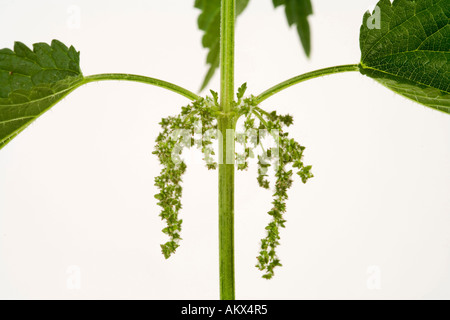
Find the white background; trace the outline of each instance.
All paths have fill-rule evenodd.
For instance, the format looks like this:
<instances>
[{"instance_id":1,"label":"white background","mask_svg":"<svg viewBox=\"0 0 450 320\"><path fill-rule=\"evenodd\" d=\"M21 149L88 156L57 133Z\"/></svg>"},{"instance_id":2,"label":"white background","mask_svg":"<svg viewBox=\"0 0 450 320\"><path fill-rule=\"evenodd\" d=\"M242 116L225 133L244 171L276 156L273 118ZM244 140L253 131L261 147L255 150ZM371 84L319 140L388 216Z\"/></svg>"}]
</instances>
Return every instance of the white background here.
<instances>
[{"instance_id":1,"label":"white background","mask_svg":"<svg viewBox=\"0 0 450 320\"><path fill-rule=\"evenodd\" d=\"M355 72L313 80L291 88L264 102L263 107L294 115L293 137L306 146L305 162L313 165L314 178L304 185L298 180L289 193L287 220L278 252L284 266L277 269L274 280L263 280L254 265L270 209L271 193L257 187L255 167L236 176L236 298L241 299L450 299L450 117L400 97L372 80ZM160 252L159 244L165 242L153 182L160 169L156 158L151 154L160 118L177 113L188 100L171 92L137 83L104 82L87 85L77 90L39 119L0 152L0 298L82 299L110 298L175 299L215 299L219 297L218 278L217 175L196 164L189 167L184 182L182 243L175 256L166 261ZM193 8L193 1L172 0L156 1L11 1L0 0L0 48L11 47L16 39L25 43L48 42L55 38L75 46L81 53L81 66L85 75L107 72L135 73L164 79L197 91L207 69L204 63L206 55L196 23L199 12ZM247 80L250 93L256 94L285 79L315 69L359 61L359 30L363 14L376 0L314 0L315 15L311 18L313 41L312 59L305 59L295 29L289 29L282 9L274 11L270 0L253 0L237 23L236 86ZM69 273L71 265L80 271L80 289L69 289L78 273ZM81 10L80 28L74 28L72 4ZM210 87L218 91L217 75Z\"/></svg>"}]
</instances>

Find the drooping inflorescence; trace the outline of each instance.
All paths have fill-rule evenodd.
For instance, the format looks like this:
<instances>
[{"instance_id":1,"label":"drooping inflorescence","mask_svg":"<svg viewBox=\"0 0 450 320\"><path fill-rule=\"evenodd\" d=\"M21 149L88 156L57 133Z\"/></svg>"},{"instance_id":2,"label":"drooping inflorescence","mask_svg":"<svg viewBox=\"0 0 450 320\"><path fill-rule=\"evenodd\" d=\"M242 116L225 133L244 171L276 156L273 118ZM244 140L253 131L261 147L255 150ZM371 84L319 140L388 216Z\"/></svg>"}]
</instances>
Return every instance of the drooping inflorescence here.
<instances>
[{"instance_id":1,"label":"drooping inflorescence","mask_svg":"<svg viewBox=\"0 0 450 320\"><path fill-rule=\"evenodd\" d=\"M287 191L292 186L294 170L304 183L313 176L311 172L311 166L305 166L303 162L303 152L305 148L288 135L285 129L293 123L293 118L289 115L279 115L274 111L269 113L259 107L254 97L243 98L246 88L245 84L238 90L237 99L234 103L235 110L234 117L236 123L239 118L244 117L244 132L236 132L236 143L243 145L242 151L235 154L236 166L237 170L247 170L249 166L249 159L257 156L257 180L260 186L266 189L270 189L269 168L273 166L274 178L272 209L268 212L272 218L266 229L266 236L261 241L261 249L257 258L257 268L264 272L263 278L269 279L273 277L275 266L282 266L276 254L276 248L279 244L280 234L279 228L285 226L284 214L286 210ZM186 164L181 158L182 149L195 146L201 150L208 169L216 169L218 165L212 145L212 140L222 136L217 130L217 118L223 115L220 110L217 93L211 91L212 96L201 99L183 108L179 115L162 119L161 123L162 131L156 140L155 153L163 167L159 176L155 178L155 184L159 189L159 193L155 197L162 209L160 216L168 224L162 231L169 236L170 240L161 246L163 254L167 258L178 249L182 221L178 215L182 206L180 201L182 194L182 176L186 169ZM275 142L269 148L266 144L267 137Z\"/></svg>"},{"instance_id":2,"label":"drooping inflorescence","mask_svg":"<svg viewBox=\"0 0 450 320\"><path fill-rule=\"evenodd\" d=\"M160 215L161 218L166 221L167 225L162 231L169 236L170 240L161 246L165 258L169 258L171 254L175 252L179 245L181 227L182 221L178 215L182 206L181 202L182 190L181 181L186 169L186 164L180 157L183 148L189 148L194 145L204 152L208 168L215 169L218 164L211 160L210 155L215 153L211 150L211 140L206 137L202 139L196 139L194 134L200 132L203 136L206 131L210 129L217 129L217 122L213 114L217 111L217 106L215 101L208 97L197 101L183 108L179 115L165 118L160 122L162 130L156 140L155 151L152 153L158 156L160 163L163 167L159 175L155 179L155 186L159 189L159 193L155 195L159 205L162 209Z\"/></svg>"},{"instance_id":3,"label":"drooping inflorescence","mask_svg":"<svg viewBox=\"0 0 450 320\"><path fill-rule=\"evenodd\" d=\"M305 166L303 162L303 152L305 148L288 135L290 134L284 130L294 122L291 115L279 115L274 111L269 113L260 108L253 96L244 100L240 113L245 116L244 128L246 132L252 132L257 135L248 134L241 140L245 143L249 143L254 147L253 151L247 145L244 153L237 157L245 162L238 165L238 169L246 169L248 165L247 158L254 156L256 147L260 146L262 152L258 156L258 173L257 180L260 186L266 189L270 189L269 168L273 166L275 178L272 207L268 212L272 219L266 228L266 237L261 240L261 249L257 258L257 268L264 272L263 278L270 279L274 274L274 268L282 265L276 254L276 248L279 244L280 234L279 227L285 228L284 214L286 210L287 191L292 186L294 170L299 175L303 183L313 176L311 172L311 166ZM276 142L274 147L270 148L263 145L262 140L269 134Z\"/></svg>"}]
</instances>

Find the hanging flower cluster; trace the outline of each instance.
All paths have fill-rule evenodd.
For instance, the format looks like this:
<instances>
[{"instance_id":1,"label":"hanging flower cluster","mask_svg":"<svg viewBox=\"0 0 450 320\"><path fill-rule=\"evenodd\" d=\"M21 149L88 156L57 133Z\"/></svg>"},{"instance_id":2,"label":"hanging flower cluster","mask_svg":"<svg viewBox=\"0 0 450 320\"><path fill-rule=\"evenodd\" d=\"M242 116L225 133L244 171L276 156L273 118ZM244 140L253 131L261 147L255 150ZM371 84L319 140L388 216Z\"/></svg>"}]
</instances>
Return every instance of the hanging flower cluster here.
<instances>
[{"instance_id":1,"label":"hanging flower cluster","mask_svg":"<svg viewBox=\"0 0 450 320\"><path fill-rule=\"evenodd\" d=\"M269 170L272 166L275 174L272 207L268 213L272 218L266 229L266 236L261 241L261 249L257 258L257 268L264 272L263 278L270 279L274 274L274 268L281 265L280 261L276 254L276 248L280 243L280 227L285 228L284 214L286 210L287 191L292 186L294 170L304 184L312 176L311 167L303 164L303 152L305 148L288 135L285 129L293 123L292 115L279 115L274 111L269 113L259 107L254 97L243 98L246 90L246 83L238 91L234 117L236 122L240 117L245 117L244 126L244 132L235 134L236 142L242 145L243 152L235 154L236 166L238 170L247 170L249 166L249 159L257 156L257 181L262 188L270 189ZM222 116L219 106L217 93L211 91L212 96L201 99L183 108L179 115L162 119L161 124L162 132L157 136L154 154L158 156L160 162L163 167L159 176L155 178L155 184L160 191L155 197L162 209L160 215L167 225L162 231L170 237L169 241L161 245L163 254L167 258L178 249L179 244L182 221L179 217L179 212L182 207L181 201L182 191L182 177L186 169L186 164L181 158L182 149L195 146L202 151L208 169L216 169L218 165L213 148L213 139L218 139L221 135L217 131L217 118ZM270 137L275 141L275 145L270 148L264 147L265 139Z\"/></svg>"}]
</instances>

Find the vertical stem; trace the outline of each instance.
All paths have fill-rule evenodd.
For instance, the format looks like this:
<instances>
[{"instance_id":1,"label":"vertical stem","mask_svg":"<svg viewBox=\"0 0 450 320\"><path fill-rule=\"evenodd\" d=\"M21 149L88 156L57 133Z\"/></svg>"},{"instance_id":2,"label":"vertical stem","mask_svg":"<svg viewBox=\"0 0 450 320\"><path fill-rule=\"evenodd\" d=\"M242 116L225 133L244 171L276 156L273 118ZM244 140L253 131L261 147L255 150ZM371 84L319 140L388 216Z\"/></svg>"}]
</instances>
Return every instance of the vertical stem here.
<instances>
[{"instance_id":1,"label":"vertical stem","mask_svg":"<svg viewBox=\"0 0 450 320\"><path fill-rule=\"evenodd\" d=\"M219 250L220 272L220 298L223 300L235 300L235 294L234 254L234 176L235 170L234 163L234 119L219 119L219 129L223 136L223 143L219 146L222 151L220 157L224 164L219 164Z\"/></svg>"},{"instance_id":2,"label":"vertical stem","mask_svg":"<svg viewBox=\"0 0 450 320\"><path fill-rule=\"evenodd\" d=\"M235 120L232 114L233 110L234 90L234 39L235 17L235 0L221 0L221 29L220 52L221 78L220 106L224 116L218 119L218 127L223 136L219 145L219 158L221 162L219 165L219 254L220 276L220 298L223 300L235 300L234 250L234 175L235 171L234 160L234 138Z\"/></svg>"},{"instance_id":3,"label":"vertical stem","mask_svg":"<svg viewBox=\"0 0 450 320\"><path fill-rule=\"evenodd\" d=\"M235 40L234 36L235 28L235 0L221 0L221 11L220 54L221 82L221 107L224 112L228 112L232 111L232 102L234 98L234 52Z\"/></svg>"}]
</instances>

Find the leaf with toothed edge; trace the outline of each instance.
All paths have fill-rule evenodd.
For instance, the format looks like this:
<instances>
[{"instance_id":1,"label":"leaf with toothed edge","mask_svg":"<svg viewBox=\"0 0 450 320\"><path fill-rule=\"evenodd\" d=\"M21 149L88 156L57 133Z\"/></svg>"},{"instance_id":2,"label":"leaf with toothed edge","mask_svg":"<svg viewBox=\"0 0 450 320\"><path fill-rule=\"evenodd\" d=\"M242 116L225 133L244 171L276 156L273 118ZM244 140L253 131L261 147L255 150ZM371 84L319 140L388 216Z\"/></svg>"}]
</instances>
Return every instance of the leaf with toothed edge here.
<instances>
[{"instance_id":1,"label":"leaf with toothed edge","mask_svg":"<svg viewBox=\"0 0 450 320\"><path fill-rule=\"evenodd\" d=\"M198 26L200 30L204 31L202 42L203 47L208 49L207 62L210 66L201 87L200 91L204 90L214 75L216 70L219 66L220 62L220 24L221 0L196 0L194 6L202 11L198 18ZM236 0L236 16L240 15L245 10L250 0Z\"/></svg>"},{"instance_id":2,"label":"leaf with toothed edge","mask_svg":"<svg viewBox=\"0 0 450 320\"><path fill-rule=\"evenodd\" d=\"M273 4L275 8L284 5L285 7L285 12L289 27L295 25L302 45L304 50L307 57L309 57L311 53L311 44L310 27L308 19L308 16L313 14L311 0L273 0Z\"/></svg>"},{"instance_id":3,"label":"leaf with toothed edge","mask_svg":"<svg viewBox=\"0 0 450 320\"><path fill-rule=\"evenodd\" d=\"M450 0L396 0L392 3L388 0L380 0L372 14L368 11L364 16L360 34L361 59L360 68L361 73L370 77L397 93L426 106L450 114L450 28L449 24L450 10ZM378 23L372 23L379 19Z\"/></svg>"},{"instance_id":4,"label":"leaf with toothed edge","mask_svg":"<svg viewBox=\"0 0 450 320\"><path fill-rule=\"evenodd\" d=\"M39 43L33 44L33 51L21 42L14 43L14 51L7 49L0 49L0 150L35 120L73 90L82 84L84 79L79 65L79 53L71 46L69 48L59 41L53 40L51 44Z\"/></svg>"}]
</instances>

